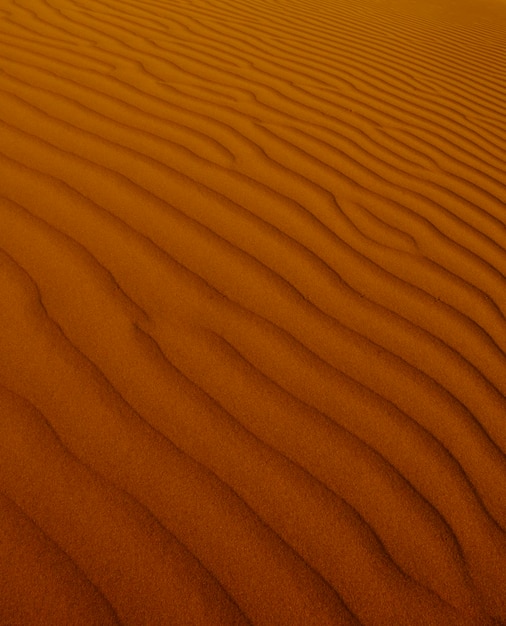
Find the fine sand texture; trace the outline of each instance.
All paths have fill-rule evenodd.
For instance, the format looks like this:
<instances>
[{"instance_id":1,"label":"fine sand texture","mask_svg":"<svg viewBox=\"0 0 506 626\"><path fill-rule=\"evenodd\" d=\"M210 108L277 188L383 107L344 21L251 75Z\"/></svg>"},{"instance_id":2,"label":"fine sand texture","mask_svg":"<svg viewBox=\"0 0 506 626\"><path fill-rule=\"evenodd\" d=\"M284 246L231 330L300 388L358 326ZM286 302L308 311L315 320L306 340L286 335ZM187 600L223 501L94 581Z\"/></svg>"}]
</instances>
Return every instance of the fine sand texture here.
<instances>
[{"instance_id":1,"label":"fine sand texture","mask_svg":"<svg viewBox=\"0 0 506 626\"><path fill-rule=\"evenodd\" d=\"M505 0L1 0L0 5L0 626L496 626L506 623L506 6Z\"/></svg>"}]
</instances>

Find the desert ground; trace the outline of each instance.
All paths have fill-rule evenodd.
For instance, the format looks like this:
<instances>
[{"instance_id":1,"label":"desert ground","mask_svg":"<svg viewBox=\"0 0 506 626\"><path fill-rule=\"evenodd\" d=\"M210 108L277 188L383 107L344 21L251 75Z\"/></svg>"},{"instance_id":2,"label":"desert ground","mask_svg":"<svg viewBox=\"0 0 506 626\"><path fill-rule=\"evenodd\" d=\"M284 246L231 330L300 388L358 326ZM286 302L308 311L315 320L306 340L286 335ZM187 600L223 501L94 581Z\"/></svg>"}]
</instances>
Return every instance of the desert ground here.
<instances>
[{"instance_id":1,"label":"desert ground","mask_svg":"<svg viewBox=\"0 0 506 626\"><path fill-rule=\"evenodd\" d=\"M0 0L0 626L498 626L506 623L506 5L502 0Z\"/></svg>"}]
</instances>

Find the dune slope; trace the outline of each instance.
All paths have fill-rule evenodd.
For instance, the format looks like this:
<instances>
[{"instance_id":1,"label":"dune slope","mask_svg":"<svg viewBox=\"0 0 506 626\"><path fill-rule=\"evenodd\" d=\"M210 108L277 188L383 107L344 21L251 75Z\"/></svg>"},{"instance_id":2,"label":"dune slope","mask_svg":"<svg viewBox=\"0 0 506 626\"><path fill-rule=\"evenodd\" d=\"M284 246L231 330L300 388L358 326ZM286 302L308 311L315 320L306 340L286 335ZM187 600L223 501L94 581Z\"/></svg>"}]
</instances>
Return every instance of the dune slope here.
<instances>
[{"instance_id":1,"label":"dune slope","mask_svg":"<svg viewBox=\"0 0 506 626\"><path fill-rule=\"evenodd\" d=\"M506 624L506 5L500 0L440 2L354 0L4 0L0 18L0 625L59 624L322 626L474 626Z\"/></svg>"}]
</instances>

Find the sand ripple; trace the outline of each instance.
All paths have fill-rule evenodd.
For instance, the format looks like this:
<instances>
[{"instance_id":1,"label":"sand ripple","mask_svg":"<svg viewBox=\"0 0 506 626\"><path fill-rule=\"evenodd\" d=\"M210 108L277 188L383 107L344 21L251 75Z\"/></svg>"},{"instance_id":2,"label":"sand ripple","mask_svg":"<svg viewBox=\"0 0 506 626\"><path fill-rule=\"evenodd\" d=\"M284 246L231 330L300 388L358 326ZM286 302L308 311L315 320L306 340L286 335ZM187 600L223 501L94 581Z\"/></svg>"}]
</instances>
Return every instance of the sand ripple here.
<instances>
[{"instance_id":1,"label":"sand ripple","mask_svg":"<svg viewBox=\"0 0 506 626\"><path fill-rule=\"evenodd\" d=\"M287 0L4 0L0 22L0 624L259 625L482 626L506 623L506 134L506 7L498 0L447 2Z\"/></svg>"}]
</instances>

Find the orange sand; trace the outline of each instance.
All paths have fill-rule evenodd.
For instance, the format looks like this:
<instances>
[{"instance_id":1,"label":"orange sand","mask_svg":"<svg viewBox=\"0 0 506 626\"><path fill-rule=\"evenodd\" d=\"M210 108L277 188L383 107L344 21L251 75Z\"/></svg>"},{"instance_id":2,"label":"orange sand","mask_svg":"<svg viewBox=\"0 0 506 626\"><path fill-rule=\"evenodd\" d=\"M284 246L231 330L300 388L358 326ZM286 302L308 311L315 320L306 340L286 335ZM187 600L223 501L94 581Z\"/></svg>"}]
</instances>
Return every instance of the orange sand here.
<instances>
[{"instance_id":1,"label":"orange sand","mask_svg":"<svg viewBox=\"0 0 506 626\"><path fill-rule=\"evenodd\" d=\"M506 623L506 3L500 0L5 0L0 3L0 620L2 626L140 625L371 626L480 626Z\"/></svg>"}]
</instances>

